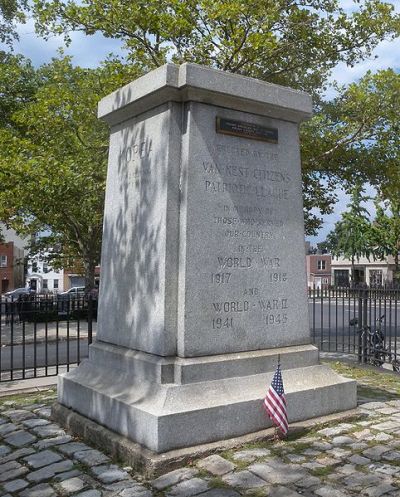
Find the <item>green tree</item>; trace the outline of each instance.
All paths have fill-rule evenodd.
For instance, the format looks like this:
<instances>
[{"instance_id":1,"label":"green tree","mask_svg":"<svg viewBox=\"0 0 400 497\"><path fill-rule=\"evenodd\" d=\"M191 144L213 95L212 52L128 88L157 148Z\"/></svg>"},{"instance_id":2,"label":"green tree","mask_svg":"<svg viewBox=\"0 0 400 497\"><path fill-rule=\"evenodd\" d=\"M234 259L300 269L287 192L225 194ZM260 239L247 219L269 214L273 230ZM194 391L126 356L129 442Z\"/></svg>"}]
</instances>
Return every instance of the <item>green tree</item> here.
<instances>
[{"instance_id":1,"label":"green tree","mask_svg":"<svg viewBox=\"0 0 400 497\"><path fill-rule=\"evenodd\" d=\"M379 0L367 0L355 3L356 11L348 14L340 7L338 0L256 0L250 3L239 0L141 0L134 2L115 1L33 0L38 32L45 36L54 33L64 33L67 39L71 31L80 30L89 35L99 32L105 36L121 40L128 52L129 59L142 67L143 71L148 71L169 61L180 63L189 61L309 91L322 91L331 69L341 62L351 65L369 55L380 40L398 34L400 17L396 15L392 4Z\"/></svg>"},{"instance_id":2,"label":"green tree","mask_svg":"<svg viewBox=\"0 0 400 497\"><path fill-rule=\"evenodd\" d=\"M398 116L400 115L400 75L391 69L386 69L373 74L369 72L359 81L339 90L338 96L329 102L321 102L318 106L318 111L314 118L303 126L302 141L302 155L304 186L306 205L312 208L315 197L322 207L322 212L329 212L330 202L329 195L333 196L333 192L339 182L347 189L356 181L369 182L382 191L387 192L388 197L395 198L400 191L400 128ZM310 180L316 183L306 190Z\"/></svg>"},{"instance_id":3,"label":"green tree","mask_svg":"<svg viewBox=\"0 0 400 497\"><path fill-rule=\"evenodd\" d=\"M322 215L331 212L335 200L334 189L356 162L365 169L366 162L360 147L351 147L353 143L362 144L361 134L352 131L355 124L350 101L356 96L348 94L348 104L337 99L329 108L319 98L326 88L331 69L341 62L351 66L369 56L376 45L383 39L397 36L400 31L400 16L395 14L393 4L379 0L365 0L354 2L355 11L349 13L340 8L338 0L257 0L253 3L239 0L142 0L135 2L89 0L34 0L34 13L38 32L45 37L55 33L64 35L68 41L70 31L79 30L89 35L99 32L108 37L119 39L127 51L127 59L146 72L170 61L178 63L188 61L312 92L317 116L310 124L303 127L302 136L303 185L307 232L314 235L321 223L315 212L316 208ZM342 112L336 109L339 103Z\"/></svg>"},{"instance_id":4,"label":"green tree","mask_svg":"<svg viewBox=\"0 0 400 497\"><path fill-rule=\"evenodd\" d=\"M87 288L94 284L94 268L99 262L101 242L105 179L109 139L107 126L97 119L97 101L135 76L133 67L130 73L117 63L110 62L95 70L73 67L69 57L61 57L34 71L26 60L15 57L7 60L15 65L0 64L0 85L10 77L10 72L21 74L21 92L24 96L23 106L19 97L8 105L0 129L0 217L22 234L48 233L35 241L35 250L57 249L52 251L53 263L66 264L72 260L79 260L84 265ZM25 79L26 71L33 77Z\"/></svg>"},{"instance_id":5,"label":"green tree","mask_svg":"<svg viewBox=\"0 0 400 497\"><path fill-rule=\"evenodd\" d=\"M328 234L327 239L327 245L334 256L342 256L351 260L351 281L354 286L355 280L355 261L365 255L368 259L373 253L371 242L371 225L368 210L361 204L370 198L364 194L364 190L360 183L357 183L351 191L351 198L346 210L342 215L340 220L336 223L333 231Z\"/></svg>"},{"instance_id":6,"label":"green tree","mask_svg":"<svg viewBox=\"0 0 400 497\"><path fill-rule=\"evenodd\" d=\"M395 267L395 272L394 277L396 281L400 281L400 260L399 256L400 246L400 201L399 197L392 199L383 199L380 195L375 199L376 215L371 228L371 241L374 247L374 250L378 258L383 259L388 256L393 256Z\"/></svg>"},{"instance_id":7,"label":"green tree","mask_svg":"<svg viewBox=\"0 0 400 497\"><path fill-rule=\"evenodd\" d=\"M25 10L27 6L27 0L0 0L0 42L11 45L13 40L18 37L16 30L16 22L25 22L26 18Z\"/></svg>"}]
</instances>

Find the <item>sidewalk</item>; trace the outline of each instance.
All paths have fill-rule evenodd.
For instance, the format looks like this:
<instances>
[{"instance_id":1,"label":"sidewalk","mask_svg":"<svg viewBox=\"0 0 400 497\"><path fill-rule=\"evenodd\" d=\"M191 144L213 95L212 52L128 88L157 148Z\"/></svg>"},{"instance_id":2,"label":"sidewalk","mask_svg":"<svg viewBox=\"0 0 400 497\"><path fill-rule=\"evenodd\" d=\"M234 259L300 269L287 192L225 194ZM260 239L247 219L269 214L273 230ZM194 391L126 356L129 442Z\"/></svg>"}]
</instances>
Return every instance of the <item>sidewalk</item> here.
<instances>
[{"instance_id":1,"label":"sidewalk","mask_svg":"<svg viewBox=\"0 0 400 497\"><path fill-rule=\"evenodd\" d=\"M356 364L328 363L341 373L358 380L360 405L353 418L323 425L315 424L304 433L291 435L287 440L275 442L268 440L215 454L193 462L189 465L152 480L143 479L130 468L117 464L101 452L73 439L49 419L51 405L55 398L55 389L44 385L35 385L35 393L0 398L0 475L0 497L53 497L57 496L90 497L238 497L297 497L400 496L400 388L399 375L360 368Z\"/></svg>"}]
</instances>

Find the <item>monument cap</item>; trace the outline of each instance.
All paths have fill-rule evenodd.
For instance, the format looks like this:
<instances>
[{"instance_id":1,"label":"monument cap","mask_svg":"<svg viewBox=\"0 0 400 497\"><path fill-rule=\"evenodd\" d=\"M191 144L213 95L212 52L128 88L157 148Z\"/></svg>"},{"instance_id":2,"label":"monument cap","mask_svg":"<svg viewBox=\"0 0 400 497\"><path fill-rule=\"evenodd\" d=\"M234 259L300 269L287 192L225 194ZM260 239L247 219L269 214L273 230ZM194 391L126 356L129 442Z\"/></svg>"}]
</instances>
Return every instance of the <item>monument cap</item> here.
<instances>
[{"instance_id":1,"label":"monument cap","mask_svg":"<svg viewBox=\"0 0 400 497\"><path fill-rule=\"evenodd\" d=\"M295 90L241 75L228 73L194 64L186 63L182 65L166 64L119 89L101 100L98 107L98 117L102 119L111 125L115 125L162 104L168 101L182 102L189 101L201 102L240 111L251 112L261 115L293 122L299 122L312 117L312 103L310 95L304 92Z\"/></svg>"}]
</instances>

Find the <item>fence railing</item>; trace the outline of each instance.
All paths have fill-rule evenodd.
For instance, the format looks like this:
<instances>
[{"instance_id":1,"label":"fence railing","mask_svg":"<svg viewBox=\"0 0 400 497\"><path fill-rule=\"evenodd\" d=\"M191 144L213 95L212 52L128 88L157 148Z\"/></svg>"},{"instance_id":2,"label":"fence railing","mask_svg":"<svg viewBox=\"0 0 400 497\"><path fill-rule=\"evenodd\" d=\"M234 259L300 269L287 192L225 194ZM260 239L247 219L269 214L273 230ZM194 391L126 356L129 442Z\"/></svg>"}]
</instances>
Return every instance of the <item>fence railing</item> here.
<instances>
[{"instance_id":1,"label":"fence railing","mask_svg":"<svg viewBox=\"0 0 400 497\"><path fill-rule=\"evenodd\" d=\"M97 327L97 300L90 297L68 297L60 295L39 297L26 296L22 300L0 300L0 382L56 375L80 363L88 354L88 347L96 333ZM355 354L360 362L366 362L379 366L388 363L395 371L400 371L400 334L398 330L400 323L400 289L353 289L347 288L309 289L308 295L310 326L312 342L322 351Z\"/></svg>"},{"instance_id":2,"label":"fence railing","mask_svg":"<svg viewBox=\"0 0 400 497\"><path fill-rule=\"evenodd\" d=\"M400 348L398 328L400 324L400 289L368 288L330 288L328 289L309 289L309 311L311 335L313 343L323 351L357 354L359 362L369 363L377 365L391 364L396 371L398 363L400 369Z\"/></svg>"},{"instance_id":3,"label":"fence railing","mask_svg":"<svg viewBox=\"0 0 400 497\"><path fill-rule=\"evenodd\" d=\"M7 299L3 298L0 302L0 381L16 380L56 375L63 371L67 371L88 355L88 347L91 342L96 331L97 307L97 300L90 297L78 297L61 295L40 297L25 295L17 299Z\"/></svg>"}]
</instances>

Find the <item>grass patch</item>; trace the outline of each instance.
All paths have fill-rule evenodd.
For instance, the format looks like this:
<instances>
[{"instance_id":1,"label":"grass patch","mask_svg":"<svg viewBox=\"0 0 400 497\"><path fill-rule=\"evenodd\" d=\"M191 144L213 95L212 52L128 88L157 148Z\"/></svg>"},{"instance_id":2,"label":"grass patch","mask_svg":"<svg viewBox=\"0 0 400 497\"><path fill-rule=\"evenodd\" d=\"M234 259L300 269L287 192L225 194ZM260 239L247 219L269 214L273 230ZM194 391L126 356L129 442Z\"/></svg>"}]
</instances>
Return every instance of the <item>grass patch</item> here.
<instances>
[{"instance_id":1,"label":"grass patch","mask_svg":"<svg viewBox=\"0 0 400 497\"><path fill-rule=\"evenodd\" d=\"M27 406L34 404L52 404L56 397L56 389L49 389L41 392L25 393L1 397L0 398L0 407L9 408L11 409L16 406L22 407ZM14 405L7 405L12 402ZM48 397L51 396L51 398Z\"/></svg>"},{"instance_id":2,"label":"grass patch","mask_svg":"<svg viewBox=\"0 0 400 497\"><path fill-rule=\"evenodd\" d=\"M327 476L332 473L335 469L335 467L331 466L324 466L326 467L311 469L310 471L313 476L319 477L323 477Z\"/></svg>"},{"instance_id":3,"label":"grass patch","mask_svg":"<svg viewBox=\"0 0 400 497\"><path fill-rule=\"evenodd\" d=\"M210 488L231 488L227 483L222 480L222 478L218 477L214 477L208 481L208 484Z\"/></svg>"},{"instance_id":4,"label":"grass patch","mask_svg":"<svg viewBox=\"0 0 400 497\"><path fill-rule=\"evenodd\" d=\"M267 490L259 488L255 489L254 489L246 493L246 496L251 497L266 497L269 495ZM271 495L273 495L272 493Z\"/></svg>"}]
</instances>

